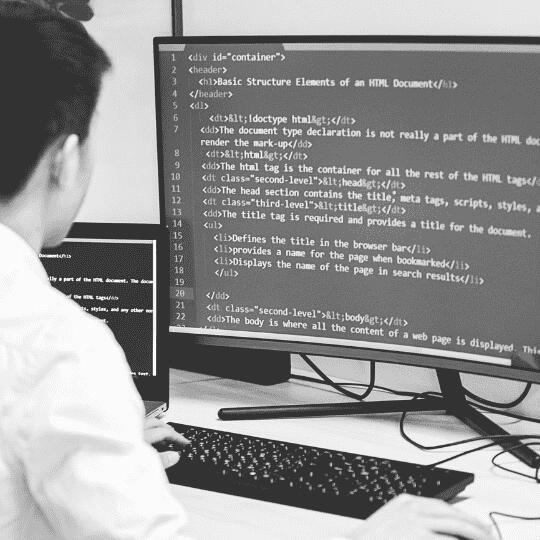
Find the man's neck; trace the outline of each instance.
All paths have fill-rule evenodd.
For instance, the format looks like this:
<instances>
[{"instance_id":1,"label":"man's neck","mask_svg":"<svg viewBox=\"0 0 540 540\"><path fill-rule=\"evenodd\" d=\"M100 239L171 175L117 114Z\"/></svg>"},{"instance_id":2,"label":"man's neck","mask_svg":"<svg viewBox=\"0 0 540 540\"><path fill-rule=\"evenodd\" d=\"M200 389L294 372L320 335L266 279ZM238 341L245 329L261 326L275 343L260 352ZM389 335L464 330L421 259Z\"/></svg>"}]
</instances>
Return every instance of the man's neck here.
<instances>
[{"instance_id":1,"label":"man's neck","mask_svg":"<svg viewBox=\"0 0 540 540\"><path fill-rule=\"evenodd\" d=\"M0 223L9 228L25 240L36 253L40 252L42 248L44 239L44 234L41 225L41 220L39 214L33 204L21 204L18 200L14 200L7 203L0 203Z\"/></svg>"}]
</instances>

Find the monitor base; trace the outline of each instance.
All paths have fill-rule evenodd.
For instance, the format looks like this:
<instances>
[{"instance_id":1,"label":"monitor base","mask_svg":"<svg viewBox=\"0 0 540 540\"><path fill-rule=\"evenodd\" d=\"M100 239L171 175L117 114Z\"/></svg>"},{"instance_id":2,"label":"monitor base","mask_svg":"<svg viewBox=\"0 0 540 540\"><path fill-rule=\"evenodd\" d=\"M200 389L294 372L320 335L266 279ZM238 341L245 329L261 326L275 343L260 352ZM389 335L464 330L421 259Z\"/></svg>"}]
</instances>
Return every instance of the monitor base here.
<instances>
[{"instance_id":1,"label":"monitor base","mask_svg":"<svg viewBox=\"0 0 540 540\"><path fill-rule=\"evenodd\" d=\"M518 446L523 443L517 438L512 438L508 432L467 403L461 381L459 372L443 369L436 369L442 397L428 397L411 400L394 400L370 402L362 402L259 407L225 408L218 411L219 419L226 420L279 418L344 415L394 413L409 411L443 411L456 417L481 435L486 437L499 436L510 436L502 440L494 439L498 444L530 467L536 468L540 466L540 455L528 447Z\"/></svg>"},{"instance_id":2,"label":"monitor base","mask_svg":"<svg viewBox=\"0 0 540 540\"><path fill-rule=\"evenodd\" d=\"M218 347L203 345L192 345L188 348L183 348L181 357L173 360L171 366L179 369L263 385L271 385L285 382L289 379L291 372L291 358L290 353L276 351Z\"/></svg>"}]
</instances>

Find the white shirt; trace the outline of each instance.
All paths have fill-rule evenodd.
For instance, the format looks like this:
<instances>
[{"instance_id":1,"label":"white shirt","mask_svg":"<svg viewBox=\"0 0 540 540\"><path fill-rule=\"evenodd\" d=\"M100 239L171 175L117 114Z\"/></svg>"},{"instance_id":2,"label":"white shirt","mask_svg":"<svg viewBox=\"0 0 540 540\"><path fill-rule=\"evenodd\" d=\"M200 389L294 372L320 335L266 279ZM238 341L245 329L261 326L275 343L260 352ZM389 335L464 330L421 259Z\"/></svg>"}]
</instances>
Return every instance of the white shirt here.
<instances>
[{"instance_id":1,"label":"white shirt","mask_svg":"<svg viewBox=\"0 0 540 540\"><path fill-rule=\"evenodd\" d=\"M160 459L154 449L143 440L143 406L132 380L123 352L104 323L86 313L75 303L51 287L37 255L24 240L0 223L0 539L5 540L45 540L49 539L90 540L179 540L185 520L182 508L170 493Z\"/></svg>"}]
</instances>

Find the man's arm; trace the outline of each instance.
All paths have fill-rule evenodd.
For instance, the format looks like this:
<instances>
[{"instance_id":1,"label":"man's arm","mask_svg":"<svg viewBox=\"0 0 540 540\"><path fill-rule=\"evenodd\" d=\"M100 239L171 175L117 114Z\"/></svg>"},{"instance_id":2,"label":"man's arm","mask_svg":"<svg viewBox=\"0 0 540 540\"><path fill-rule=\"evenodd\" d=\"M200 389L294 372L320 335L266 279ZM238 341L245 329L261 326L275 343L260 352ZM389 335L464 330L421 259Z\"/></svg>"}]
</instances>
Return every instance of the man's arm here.
<instances>
[{"instance_id":1,"label":"man's arm","mask_svg":"<svg viewBox=\"0 0 540 540\"><path fill-rule=\"evenodd\" d=\"M131 378L121 350L104 324L91 320L78 344L75 336L70 336L63 351L61 343L53 343L51 356L33 360L37 367L31 376L35 378L20 418L19 447L29 487L37 503L52 526L64 538L115 540L119 539L180 540L185 520L183 510L171 494L158 454L143 439L143 408ZM70 330L76 334L81 330L75 325Z\"/></svg>"}]
</instances>

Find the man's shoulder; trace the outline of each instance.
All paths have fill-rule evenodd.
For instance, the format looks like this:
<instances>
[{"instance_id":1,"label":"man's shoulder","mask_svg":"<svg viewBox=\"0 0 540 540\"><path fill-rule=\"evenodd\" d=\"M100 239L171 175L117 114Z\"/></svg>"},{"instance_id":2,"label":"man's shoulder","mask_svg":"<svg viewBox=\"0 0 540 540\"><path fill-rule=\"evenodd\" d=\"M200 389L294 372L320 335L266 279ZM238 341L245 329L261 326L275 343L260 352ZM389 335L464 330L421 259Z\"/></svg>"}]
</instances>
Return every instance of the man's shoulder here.
<instances>
[{"instance_id":1,"label":"man's shoulder","mask_svg":"<svg viewBox=\"0 0 540 540\"><path fill-rule=\"evenodd\" d=\"M39 309L30 313L22 313L20 320L12 316L7 326L0 325L0 361L4 352L6 372L14 395L26 395L29 400L33 392L43 392L46 384L49 390L63 388L66 394L68 386L83 399L81 385L91 387L102 396L121 391L126 396L135 396L130 370L121 347L105 322L87 313L75 302L51 287L49 291L41 291ZM0 305L0 316L3 311Z\"/></svg>"},{"instance_id":2,"label":"man's shoulder","mask_svg":"<svg viewBox=\"0 0 540 540\"><path fill-rule=\"evenodd\" d=\"M105 321L97 318L87 312L73 300L51 286L45 285L36 290L33 294L29 294L25 291L18 294L15 290L11 309L7 312L0 308L0 319L6 321L5 327L9 327L15 336L18 332L27 339L17 341L27 344L31 348L50 347L54 344L62 347L111 345L116 343L113 335ZM4 336L9 339L9 333Z\"/></svg>"},{"instance_id":3,"label":"man's shoulder","mask_svg":"<svg viewBox=\"0 0 540 540\"><path fill-rule=\"evenodd\" d=\"M36 344L38 348L32 352L32 363L37 367L31 371L38 381L50 375L59 380L81 381L74 385L89 384L93 386L92 396L121 393L129 401L138 396L134 387L130 369L122 349L106 322L86 312L74 301L55 291L57 295L54 314L42 331Z\"/></svg>"},{"instance_id":4,"label":"man's shoulder","mask_svg":"<svg viewBox=\"0 0 540 540\"><path fill-rule=\"evenodd\" d=\"M66 343L73 343L74 338L85 341L94 337L102 336L106 340L111 337L111 333L103 322L87 313L74 301L53 287L46 281L38 279L32 274L26 275L22 268L18 276L0 274L0 278L5 278L0 285L0 341L5 343L22 344L26 347L33 348L40 346L44 338L48 340L58 336Z\"/></svg>"},{"instance_id":5,"label":"man's shoulder","mask_svg":"<svg viewBox=\"0 0 540 540\"><path fill-rule=\"evenodd\" d=\"M99 319L88 313L74 301L52 287L47 287L48 290L40 291L38 304L34 308L28 307L28 313L22 313L18 320L12 319L10 332L0 332L1 340L21 350L27 359L28 377L35 371L38 378L44 375L44 371L52 370L59 362L78 363L82 369L110 370L127 372L128 370L123 351L105 321Z\"/></svg>"},{"instance_id":6,"label":"man's shoulder","mask_svg":"<svg viewBox=\"0 0 540 540\"><path fill-rule=\"evenodd\" d=\"M119 347L112 332L107 325L105 321L94 316L87 312L78 304L58 291L51 288L50 294L51 298L50 305L51 309L50 320L44 322L43 332L40 336L40 342L44 339L46 344L57 343L62 347L88 347L92 349L115 346Z\"/></svg>"}]
</instances>

